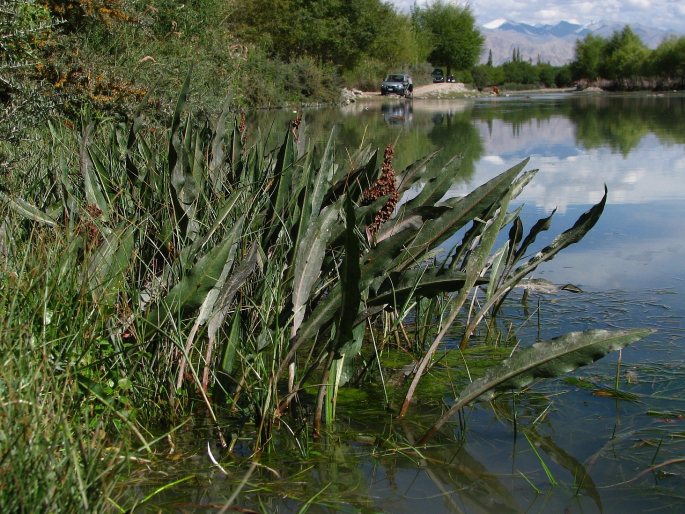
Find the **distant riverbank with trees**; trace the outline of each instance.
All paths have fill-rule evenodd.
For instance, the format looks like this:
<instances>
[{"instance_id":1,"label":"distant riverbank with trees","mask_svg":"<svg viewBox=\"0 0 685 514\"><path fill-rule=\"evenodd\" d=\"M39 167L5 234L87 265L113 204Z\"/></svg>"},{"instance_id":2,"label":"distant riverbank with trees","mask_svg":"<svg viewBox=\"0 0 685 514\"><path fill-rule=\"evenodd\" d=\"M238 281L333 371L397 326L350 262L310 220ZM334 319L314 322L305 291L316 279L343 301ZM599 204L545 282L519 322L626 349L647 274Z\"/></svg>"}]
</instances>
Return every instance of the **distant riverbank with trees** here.
<instances>
[{"instance_id":1,"label":"distant riverbank with trees","mask_svg":"<svg viewBox=\"0 0 685 514\"><path fill-rule=\"evenodd\" d=\"M143 4L130 0L8 0L0 14L1 43L0 54L0 131L5 139L18 137L24 128L40 123L47 114L59 114L74 120L84 109L124 117L141 108L154 118L165 119L170 115L185 72L192 67L195 93L189 104L216 112L227 98L234 110L275 107L332 104L339 101L342 87L374 92L387 72L401 70L411 73L417 86L431 82L430 71L439 66L458 81L479 89L495 86L505 90L597 85L611 90L660 89L683 89L685 82L685 37L671 37L651 51L628 26L607 38L591 35L577 42L575 60L561 67L523 57L515 47L510 61L498 66L478 63L484 42L469 8L438 0L405 13L380 0L322 0L315 2L288 0L198 0L182 4L169 0L152 0Z\"/></svg>"}]
</instances>

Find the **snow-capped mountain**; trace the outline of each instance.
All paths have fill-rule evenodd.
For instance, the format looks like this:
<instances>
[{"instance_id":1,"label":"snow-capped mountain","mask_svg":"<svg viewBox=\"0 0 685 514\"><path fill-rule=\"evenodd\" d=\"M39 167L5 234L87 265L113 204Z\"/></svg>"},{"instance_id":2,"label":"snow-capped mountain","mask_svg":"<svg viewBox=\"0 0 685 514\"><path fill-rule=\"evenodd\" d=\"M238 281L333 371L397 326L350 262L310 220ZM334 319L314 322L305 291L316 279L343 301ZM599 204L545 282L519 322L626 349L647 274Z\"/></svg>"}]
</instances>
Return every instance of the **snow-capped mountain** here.
<instances>
[{"instance_id":1,"label":"snow-capped mountain","mask_svg":"<svg viewBox=\"0 0 685 514\"><path fill-rule=\"evenodd\" d=\"M538 61L545 62L555 65L562 65L573 60L576 40L592 33L606 38L611 36L614 31L623 29L622 25L597 21L584 25L561 20L558 24L533 25L515 22L501 18L486 23L481 26L481 31L485 38L484 49L481 61L486 63L490 51L492 51L493 64L497 65L512 59L513 49L518 49L523 59L530 60L534 63ZM640 37L645 44L651 48L655 48L669 33L663 30L634 25L631 25L632 30Z\"/></svg>"}]
</instances>

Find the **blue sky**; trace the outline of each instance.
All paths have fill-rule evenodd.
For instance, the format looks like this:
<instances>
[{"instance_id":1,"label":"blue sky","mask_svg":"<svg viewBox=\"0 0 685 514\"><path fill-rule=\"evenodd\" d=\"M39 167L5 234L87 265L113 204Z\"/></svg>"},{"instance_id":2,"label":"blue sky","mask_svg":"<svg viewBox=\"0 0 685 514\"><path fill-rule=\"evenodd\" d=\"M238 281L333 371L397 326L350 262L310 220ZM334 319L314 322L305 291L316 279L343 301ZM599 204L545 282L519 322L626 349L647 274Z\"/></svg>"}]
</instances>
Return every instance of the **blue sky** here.
<instances>
[{"instance_id":1,"label":"blue sky","mask_svg":"<svg viewBox=\"0 0 685 514\"><path fill-rule=\"evenodd\" d=\"M458 0L443 0L461 5L469 3L479 25L500 18L505 18L512 21L540 24L554 24L562 20L566 20L584 24L599 20L624 24L640 25L671 30L685 35L685 0L478 0L471 0L467 2ZM401 9L408 11L415 0L385 0ZM425 5L430 0L417 0L418 5Z\"/></svg>"}]
</instances>

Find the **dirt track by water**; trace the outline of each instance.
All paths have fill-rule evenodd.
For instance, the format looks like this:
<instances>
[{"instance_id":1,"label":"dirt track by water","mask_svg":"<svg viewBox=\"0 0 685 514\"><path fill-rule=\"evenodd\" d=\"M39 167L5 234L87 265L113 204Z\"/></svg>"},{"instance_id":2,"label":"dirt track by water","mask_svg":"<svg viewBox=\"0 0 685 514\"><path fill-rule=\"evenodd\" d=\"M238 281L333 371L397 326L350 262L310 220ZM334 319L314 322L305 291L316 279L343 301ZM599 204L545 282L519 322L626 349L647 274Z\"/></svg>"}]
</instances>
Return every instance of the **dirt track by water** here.
<instances>
[{"instance_id":1,"label":"dirt track by water","mask_svg":"<svg viewBox=\"0 0 685 514\"><path fill-rule=\"evenodd\" d=\"M485 96L492 96L492 93L482 92L468 87L461 83L435 83L414 87L414 98L421 99L432 99L462 97ZM537 89L513 91L503 91L502 96L523 96L531 94L560 93L576 92L575 88L546 88L542 89ZM382 97L379 91L363 92L361 98L367 98Z\"/></svg>"},{"instance_id":2,"label":"dirt track by water","mask_svg":"<svg viewBox=\"0 0 685 514\"><path fill-rule=\"evenodd\" d=\"M436 97L444 95L446 96L456 94L480 94L477 90L469 89L462 83L435 83L414 87L414 98L423 98ZM365 97L370 97L381 96L380 92L375 91L373 92L364 92L362 96Z\"/></svg>"}]
</instances>

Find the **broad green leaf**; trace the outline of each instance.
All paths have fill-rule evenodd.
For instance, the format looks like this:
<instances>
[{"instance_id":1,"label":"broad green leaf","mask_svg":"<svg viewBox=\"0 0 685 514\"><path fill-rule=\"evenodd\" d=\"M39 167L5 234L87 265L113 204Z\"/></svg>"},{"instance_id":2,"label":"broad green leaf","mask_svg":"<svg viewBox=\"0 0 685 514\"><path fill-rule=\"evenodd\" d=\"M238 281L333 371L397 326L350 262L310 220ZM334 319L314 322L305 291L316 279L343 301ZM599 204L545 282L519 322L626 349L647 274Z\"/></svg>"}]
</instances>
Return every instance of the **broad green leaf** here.
<instances>
[{"instance_id":1,"label":"broad green leaf","mask_svg":"<svg viewBox=\"0 0 685 514\"><path fill-rule=\"evenodd\" d=\"M419 194L401 206L398 213L398 217L413 212L415 208L428 207L432 207L440 201L445 195L454 182L456 173L461 163L460 158L454 157L443 167L435 170L424 184Z\"/></svg>"},{"instance_id":2,"label":"broad green leaf","mask_svg":"<svg viewBox=\"0 0 685 514\"><path fill-rule=\"evenodd\" d=\"M470 252L466 259L465 267L465 280L463 285L452 304L450 313L444 321L442 328L421 360L407 392L400 413L401 417L405 414L418 384L435 351L441 343L450 326L454 323L464 304L472 287L478 282L496 239L507 216L507 210L512 194L512 188L507 188L502 199L494 201L491 207L491 216L483 223L484 227L478 239L474 242L475 246ZM462 343L461 350L466 347Z\"/></svg>"},{"instance_id":3,"label":"broad green leaf","mask_svg":"<svg viewBox=\"0 0 685 514\"><path fill-rule=\"evenodd\" d=\"M362 256L360 260L361 274L359 289L364 289L376 279L389 272L393 263L403 251L405 246L415 233L410 230L406 230L401 233L384 241ZM304 320L296 337L291 347L291 352L298 348L303 341L310 341L314 338L318 331L328 326L340 309L342 304L342 291L341 284L337 283L331 290L325 298L319 302L308 317Z\"/></svg>"},{"instance_id":4,"label":"broad green leaf","mask_svg":"<svg viewBox=\"0 0 685 514\"><path fill-rule=\"evenodd\" d=\"M276 185L272 191L271 198L273 205L273 210L276 216L280 215L283 211L284 207L288 204L290 200L293 165L296 159L295 149L292 132L287 130L286 137L278 152L274 172L276 180Z\"/></svg>"},{"instance_id":5,"label":"broad green leaf","mask_svg":"<svg viewBox=\"0 0 685 514\"><path fill-rule=\"evenodd\" d=\"M233 246L236 242L236 234L232 233L200 258L187 275L183 276L177 284L170 290L157 307L153 308L147 316L148 320L155 324L161 323L168 316L176 316L178 312L197 308L204 302L208 293L216 284L220 277Z\"/></svg>"},{"instance_id":6,"label":"broad green leaf","mask_svg":"<svg viewBox=\"0 0 685 514\"><path fill-rule=\"evenodd\" d=\"M335 130L332 130L320 161L320 166L317 173L315 173L313 179L314 181L310 198L311 212L311 216L316 216L319 212L326 192L330 186L335 172L334 153L334 142Z\"/></svg>"},{"instance_id":7,"label":"broad green leaf","mask_svg":"<svg viewBox=\"0 0 685 514\"><path fill-rule=\"evenodd\" d=\"M500 268L502 263L503 257L509 253L509 242L506 242L500 249L496 251L492 258L492 262L490 266L489 280L486 292L486 298L490 298L495 290L501 274Z\"/></svg>"},{"instance_id":8,"label":"broad green leaf","mask_svg":"<svg viewBox=\"0 0 685 514\"><path fill-rule=\"evenodd\" d=\"M194 156L192 141L194 137L194 130L189 117L186 122L183 141L179 133L172 137L172 146L176 149L177 157L175 164L171 170L171 182L172 188L171 195L178 226L182 238L190 237L193 241L197 235L196 204L199 194L199 185L193 172Z\"/></svg>"},{"instance_id":9,"label":"broad green leaf","mask_svg":"<svg viewBox=\"0 0 685 514\"><path fill-rule=\"evenodd\" d=\"M8 196L4 192L0 191L0 199L7 203L9 207L22 217L54 227L58 224L56 220L32 204L20 198L15 199Z\"/></svg>"},{"instance_id":10,"label":"broad green leaf","mask_svg":"<svg viewBox=\"0 0 685 514\"><path fill-rule=\"evenodd\" d=\"M227 134L227 122L230 114L228 97L224 102L222 110L216 122L211 139L211 144L210 148L211 152L210 159L208 163L207 171L209 176L209 181L215 194L221 192L222 184L221 170L225 160L225 142Z\"/></svg>"},{"instance_id":11,"label":"broad green leaf","mask_svg":"<svg viewBox=\"0 0 685 514\"><path fill-rule=\"evenodd\" d=\"M293 320L291 335L296 335L304 316L307 303L312 289L320 274L326 247L331 236L331 228L338 218L339 204L333 204L324 209L318 217L310 223L302 241L299 245L294 264L294 276L292 288Z\"/></svg>"},{"instance_id":12,"label":"broad green leaf","mask_svg":"<svg viewBox=\"0 0 685 514\"><path fill-rule=\"evenodd\" d=\"M191 71L189 70L181 90L172 119L170 129L170 135L168 151L168 168L173 188L170 194L176 220L181 230L181 235L185 237L188 222L183 203L184 197L187 201L186 206L189 206L192 202L191 195L184 192L184 187L186 184L186 178L192 180L192 176L187 171L188 166L183 162L188 160L185 152L180 130L181 118L187 99L190 85ZM189 128L189 121L185 133L188 134Z\"/></svg>"},{"instance_id":13,"label":"broad green leaf","mask_svg":"<svg viewBox=\"0 0 685 514\"><path fill-rule=\"evenodd\" d=\"M126 160L125 164L131 193L135 198L135 193L143 184L143 182L141 174L133 158L133 151L136 145L137 135L143 123L143 119L140 111L137 111L129 129L126 145Z\"/></svg>"},{"instance_id":14,"label":"broad green leaf","mask_svg":"<svg viewBox=\"0 0 685 514\"><path fill-rule=\"evenodd\" d=\"M465 329L460 347L465 347L473 332L487 312L494 306L495 310L504 300L509 292L541 263L550 260L564 248L581 240L584 235L594 226L602 214L607 198L607 190L605 185L605 192L602 199L589 210L582 214L571 228L557 236L552 243L539 252L526 263L518 268L504 279L501 285L484 304Z\"/></svg>"},{"instance_id":15,"label":"broad green leaf","mask_svg":"<svg viewBox=\"0 0 685 514\"><path fill-rule=\"evenodd\" d=\"M421 206L413 209L409 212L404 211L401 209L397 215L382 225L375 234L376 241L380 242L398 233L407 228L412 228L417 231L421 229L424 223L429 220L436 219L451 208L444 206Z\"/></svg>"},{"instance_id":16,"label":"broad green leaf","mask_svg":"<svg viewBox=\"0 0 685 514\"><path fill-rule=\"evenodd\" d=\"M230 330L224 344L221 365L221 370L225 373L230 375L233 369L236 353L241 341L240 320L240 310L235 311Z\"/></svg>"},{"instance_id":17,"label":"broad green leaf","mask_svg":"<svg viewBox=\"0 0 685 514\"><path fill-rule=\"evenodd\" d=\"M135 226L126 224L104 236L104 240L90 257L88 264L88 280L94 300L102 305L111 305L116 301L118 292L124 279L125 273L131 264L133 253Z\"/></svg>"},{"instance_id":18,"label":"broad green leaf","mask_svg":"<svg viewBox=\"0 0 685 514\"><path fill-rule=\"evenodd\" d=\"M259 261L259 246L255 241L244 259L222 286L220 293L216 301L214 309L208 322L208 337L213 338L218 331L228 313L235 295L255 271L258 267Z\"/></svg>"},{"instance_id":19,"label":"broad green leaf","mask_svg":"<svg viewBox=\"0 0 685 514\"><path fill-rule=\"evenodd\" d=\"M429 162L439 153L439 149L433 152L407 166L404 170L396 174L396 184L398 192L401 196L406 191L414 184L420 180L427 181L432 178L433 174L425 175Z\"/></svg>"},{"instance_id":20,"label":"broad green leaf","mask_svg":"<svg viewBox=\"0 0 685 514\"><path fill-rule=\"evenodd\" d=\"M228 158L232 173L232 178L236 178L240 176L244 169L244 165L249 164L249 156L243 156L243 144L242 135L239 130L239 121L235 120L229 144L229 154Z\"/></svg>"},{"instance_id":21,"label":"broad green leaf","mask_svg":"<svg viewBox=\"0 0 685 514\"><path fill-rule=\"evenodd\" d=\"M612 351L618 350L651 334L653 329L632 329L618 331L594 330L583 332L574 332L548 341L536 343L529 347L518 351L499 365L489 370L484 377L473 382L463 390L453 405L421 438L420 444L424 444L429 439L455 414L465 406L478 399L490 399L499 391L524 388L537 378L547 378L559 376L596 361Z\"/></svg>"},{"instance_id":22,"label":"broad green leaf","mask_svg":"<svg viewBox=\"0 0 685 514\"><path fill-rule=\"evenodd\" d=\"M600 202L581 215L572 227L559 235L546 247L539 252L524 265L518 268L515 272L515 278L521 277L526 275L532 271L542 262L549 261L559 252L563 249L581 240L584 236L596 223L600 217L604 209L606 203L608 192L605 185L605 192Z\"/></svg>"},{"instance_id":23,"label":"broad green leaf","mask_svg":"<svg viewBox=\"0 0 685 514\"><path fill-rule=\"evenodd\" d=\"M207 294L203 302L197 317L196 322L200 325L204 324L209 318L215 310L216 303L233 267L236 249L236 245L232 245L229 252L220 275L209 292ZM229 233L226 237L226 241L238 241L240 237L244 221L244 217L240 217L232 226Z\"/></svg>"},{"instance_id":24,"label":"broad green leaf","mask_svg":"<svg viewBox=\"0 0 685 514\"><path fill-rule=\"evenodd\" d=\"M102 198L107 206L107 213L113 208L112 203L108 189L105 185L106 176L107 177L112 175L111 170L108 170L103 161L98 150L91 145L89 145L87 149L88 155L93 165L92 171L94 175L95 183L99 185Z\"/></svg>"},{"instance_id":25,"label":"broad green leaf","mask_svg":"<svg viewBox=\"0 0 685 514\"><path fill-rule=\"evenodd\" d=\"M333 184L330 188L322 205L327 205L345 194L350 195L355 202L359 203L362 192L374 182L378 176L379 170L377 163L378 155L377 151L371 151L369 147L357 152L353 157L350 171L339 176L334 177Z\"/></svg>"},{"instance_id":26,"label":"broad green leaf","mask_svg":"<svg viewBox=\"0 0 685 514\"><path fill-rule=\"evenodd\" d=\"M513 260L514 263L524 256L525 253L531 244L533 244L536 238L540 233L549 229L551 224L551 220L557 209L555 208L549 216L539 219L533 226L517 250Z\"/></svg>"},{"instance_id":27,"label":"broad green leaf","mask_svg":"<svg viewBox=\"0 0 685 514\"><path fill-rule=\"evenodd\" d=\"M99 208L105 218L109 217L109 205L105 198L89 152L90 141L94 129L92 121L84 126L79 142L80 149L79 152L79 160L81 173L84 184L85 196L88 205L93 205Z\"/></svg>"},{"instance_id":28,"label":"broad green leaf","mask_svg":"<svg viewBox=\"0 0 685 514\"><path fill-rule=\"evenodd\" d=\"M392 273L378 289L375 295L370 295L367 305L381 305L388 304L398 306L403 304L408 297L432 297L441 293L458 291L463 288L467 276L463 271L449 269L443 270L433 267L425 269L413 268L405 271ZM478 281L484 283L485 279Z\"/></svg>"},{"instance_id":29,"label":"broad green leaf","mask_svg":"<svg viewBox=\"0 0 685 514\"><path fill-rule=\"evenodd\" d=\"M471 221L493 204L499 201L504 193L509 189L513 181L528 162L528 158L479 187L466 196L452 203L451 208L436 219L426 222L410 248L404 263L405 268L409 266L424 254L438 245L467 223Z\"/></svg>"},{"instance_id":30,"label":"broad green leaf","mask_svg":"<svg viewBox=\"0 0 685 514\"><path fill-rule=\"evenodd\" d=\"M398 261L404 260L404 256L407 252L408 247L416 236L417 232L416 228L409 226L400 232L380 242L368 252L362 255L361 261L362 271L362 280L364 285L367 285L376 279L394 270Z\"/></svg>"},{"instance_id":31,"label":"broad green leaf","mask_svg":"<svg viewBox=\"0 0 685 514\"><path fill-rule=\"evenodd\" d=\"M359 241L355 232L356 224L354 205L351 198L346 195L344 204L346 225L345 250L340 284L342 288L342 294L340 315L336 332L335 351L344 353L343 347L361 339L358 331L355 335L354 324L361 306L361 287L360 250Z\"/></svg>"}]
</instances>

